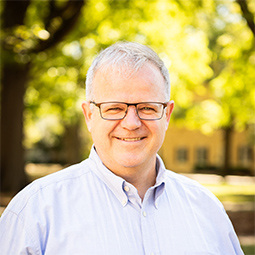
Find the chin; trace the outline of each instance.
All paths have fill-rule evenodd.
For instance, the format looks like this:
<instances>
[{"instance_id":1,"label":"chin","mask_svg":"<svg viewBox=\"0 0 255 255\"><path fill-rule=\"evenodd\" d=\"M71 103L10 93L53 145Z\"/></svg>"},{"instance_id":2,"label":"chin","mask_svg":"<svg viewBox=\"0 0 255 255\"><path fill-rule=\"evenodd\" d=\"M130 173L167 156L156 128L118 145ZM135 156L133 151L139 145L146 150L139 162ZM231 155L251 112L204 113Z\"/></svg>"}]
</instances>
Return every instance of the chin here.
<instances>
[{"instance_id":1,"label":"chin","mask_svg":"<svg viewBox=\"0 0 255 255\"><path fill-rule=\"evenodd\" d=\"M142 165L143 161L142 156L139 157L136 153L136 155L121 155L119 158L119 164L123 166L123 167L130 168L134 168L140 166L138 165Z\"/></svg>"},{"instance_id":2,"label":"chin","mask_svg":"<svg viewBox=\"0 0 255 255\"><path fill-rule=\"evenodd\" d=\"M122 164L124 167L131 168L141 165L141 162L138 162L136 161L131 160L129 161L122 162Z\"/></svg>"}]
</instances>

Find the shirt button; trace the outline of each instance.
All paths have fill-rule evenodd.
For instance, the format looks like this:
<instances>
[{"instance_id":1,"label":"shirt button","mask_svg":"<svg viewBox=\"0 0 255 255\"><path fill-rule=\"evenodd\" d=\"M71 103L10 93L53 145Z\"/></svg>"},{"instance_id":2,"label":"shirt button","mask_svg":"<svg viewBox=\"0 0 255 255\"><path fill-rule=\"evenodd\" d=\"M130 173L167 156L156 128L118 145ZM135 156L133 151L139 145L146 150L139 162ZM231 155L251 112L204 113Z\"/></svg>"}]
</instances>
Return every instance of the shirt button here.
<instances>
[{"instance_id":1,"label":"shirt button","mask_svg":"<svg viewBox=\"0 0 255 255\"><path fill-rule=\"evenodd\" d=\"M154 255L153 251L152 253L151 251L150 255Z\"/></svg>"},{"instance_id":2,"label":"shirt button","mask_svg":"<svg viewBox=\"0 0 255 255\"><path fill-rule=\"evenodd\" d=\"M143 216L146 217L147 215L145 211L143 211Z\"/></svg>"},{"instance_id":3,"label":"shirt button","mask_svg":"<svg viewBox=\"0 0 255 255\"><path fill-rule=\"evenodd\" d=\"M127 199L123 199L122 204L123 206L126 205L127 201Z\"/></svg>"},{"instance_id":4,"label":"shirt button","mask_svg":"<svg viewBox=\"0 0 255 255\"><path fill-rule=\"evenodd\" d=\"M127 193L130 189L128 186L125 186L124 189Z\"/></svg>"}]
</instances>

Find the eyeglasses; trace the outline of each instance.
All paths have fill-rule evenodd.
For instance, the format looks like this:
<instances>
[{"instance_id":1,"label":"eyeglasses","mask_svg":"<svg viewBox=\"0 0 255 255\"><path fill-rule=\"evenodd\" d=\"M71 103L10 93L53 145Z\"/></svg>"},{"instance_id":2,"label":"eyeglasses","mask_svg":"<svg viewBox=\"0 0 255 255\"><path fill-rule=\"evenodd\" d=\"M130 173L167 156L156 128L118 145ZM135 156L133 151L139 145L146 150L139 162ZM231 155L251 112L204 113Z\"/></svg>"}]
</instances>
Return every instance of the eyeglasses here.
<instances>
[{"instance_id":1,"label":"eyeglasses","mask_svg":"<svg viewBox=\"0 0 255 255\"><path fill-rule=\"evenodd\" d=\"M128 107L131 106L135 106L138 117L143 120L158 120L162 118L164 113L164 109L167 107L167 103L155 102L146 102L134 103L114 102L110 102L94 103L96 102L92 101L89 102L93 104L99 108L101 117L106 120L119 120L124 119L128 111Z\"/></svg>"}]
</instances>

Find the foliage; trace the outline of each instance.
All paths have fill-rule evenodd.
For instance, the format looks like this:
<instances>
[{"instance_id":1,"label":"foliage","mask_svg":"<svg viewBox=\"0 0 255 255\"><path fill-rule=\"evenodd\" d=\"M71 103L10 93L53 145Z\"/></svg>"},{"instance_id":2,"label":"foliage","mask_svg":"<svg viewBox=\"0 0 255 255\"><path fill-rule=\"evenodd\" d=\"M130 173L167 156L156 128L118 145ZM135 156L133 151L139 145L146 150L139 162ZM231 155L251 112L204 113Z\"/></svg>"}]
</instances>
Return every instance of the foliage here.
<instances>
[{"instance_id":1,"label":"foliage","mask_svg":"<svg viewBox=\"0 0 255 255\"><path fill-rule=\"evenodd\" d=\"M244 129L250 124L254 124L254 115L255 103L254 99L255 93L255 89L254 85L255 75L253 71L255 66L254 36L248 28L244 19L242 18L239 6L234 1L223 1L215 7L216 12L205 14L201 28L207 35L209 44L208 47L211 53L210 66L213 71L213 75L208 79L200 83L199 90L195 89L194 100L188 105L186 105L185 117L185 121L188 126L194 128L200 128L205 132L210 132L215 129L223 127L234 127L240 130Z\"/></svg>"},{"instance_id":2,"label":"foliage","mask_svg":"<svg viewBox=\"0 0 255 255\"><path fill-rule=\"evenodd\" d=\"M11 192L16 192L27 184L27 179L24 170L24 150L22 145L23 135L23 120L24 98L27 86L29 75L34 75L30 72L34 62L36 55L45 51L57 45L74 28L85 1L81 0L73 1L69 0L63 1L56 0L46 1L35 1L31 0L23 1L12 1L4 0L0 2L1 10L1 96L1 105L0 109L1 113L1 127L0 131L1 135L1 144L0 155L1 159L0 166L1 170L0 174L1 190ZM73 128L67 127L75 139L67 139L72 145L66 147L67 155L72 155L71 162L76 161L75 156L80 154L78 147L79 141L75 131L77 124L72 124ZM63 135L67 138L67 130ZM70 150L71 146L75 149Z\"/></svg>"},{"instance_id":3,"label":"foliage","mask_svg":"<svg viewBox=\"0 0 255 255\"><path fill-rule=\"evenodd\" d=\"M187 89L199 84L212 73L209 65L210 57L205 33L196 30L191 27L192 18L187 10L183 10L178 3L166 1L151 1L149 5L146 1L108 1L102 0L100 1L88 1L77 29L64 41L58 45L55 49L40 53L34 59L34 66L32 72L32 78L25 99L26 107L26 145L31 146L37 141L47 136L45 132L50 130L50 134L60 135L65 131L60 127L65 123L73 123L78 115L80 101L83 97L83 84L86 72L97 52L103 48L119 40L129 40L149 44L157 51L171 69L173 83L177 83L181 90L181 105L186 103L185 101L191 93ZM43 14L43 7L41 12L31 24L34 28L40 26L40 18ZM196 73L192 70L196 63L199 67ZM47 122L41 120L46 118Z\"/></svg>"},{"instance_id":4,"label":"foliage","mask_svg":"<svg viewBox=\"0 0 255 255\"><path fill-rule=\"evenodd\" d=\"M177 124L200 129L205 132L210 132L218 128L229 126L234 126L239 130L254 122L255 90L254 83L255 78L254 69L255 62L254 37L243 16L242 10L236 1L230 0L201 0L197 1L175 0L153 0L149 2L144 0L100 0L96 1L88 0L82 11L78 26L53 49L43 50L39 53L36 49L39 42L45 40L62 24L57 15L50 24L45 24L45 18L49 13L50 1L32 1L28 8L24 25L15 27L12 31L7 31L7 43L16 52L15 61L22 63L32 62L31 78L25 96L25 148L31 148L43 139L48 145L53 146L65 131L64 127L77 123L81 117L80 103L85 97L84 83L86 72L97 52L115 42L121 40L135 41L147 44L156 50L165 62L170 71L172 86L172 97L176 103L173 119ZM253 1L247 1L249 9L253 14L255 9ZM65 2L57 1L58 5L63 6Z\"/></svg>"}]
</instances>

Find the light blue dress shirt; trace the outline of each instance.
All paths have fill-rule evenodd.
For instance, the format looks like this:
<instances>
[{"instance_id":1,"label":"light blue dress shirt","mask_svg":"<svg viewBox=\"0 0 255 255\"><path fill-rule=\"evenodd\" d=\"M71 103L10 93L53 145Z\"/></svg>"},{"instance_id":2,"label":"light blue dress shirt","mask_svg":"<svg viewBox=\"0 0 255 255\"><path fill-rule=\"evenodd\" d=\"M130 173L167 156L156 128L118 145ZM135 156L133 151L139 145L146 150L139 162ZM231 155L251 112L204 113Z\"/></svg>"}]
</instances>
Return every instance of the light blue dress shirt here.
<instances>
[{"instance_id":1,"label":"light blue dress shirt","mask_svg":"<svg viewBox=\"0 0 255 255\"><path fill-rule=\"evenodd\" d=\"M5 255L32 254L63 255L91 255L95 254L116 255L154 255L158 254L167 255L226 255L243 254L231 223L221 203L206 189L194 181L165 169L162 160L157 155L157 177L156 184L147 191L142 202L134 186L114 174L105 167L93 147L89 158L81 163L35 181L18 194L10 203L2 215L0 222L0 254Z\"/></svg>"}]
</instances>

